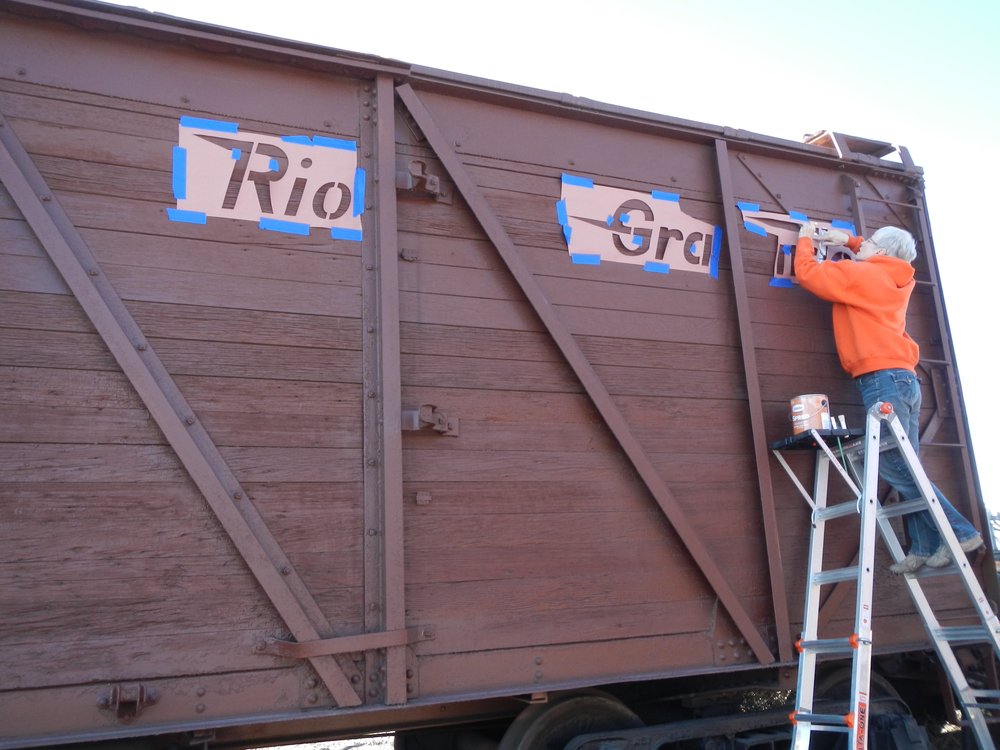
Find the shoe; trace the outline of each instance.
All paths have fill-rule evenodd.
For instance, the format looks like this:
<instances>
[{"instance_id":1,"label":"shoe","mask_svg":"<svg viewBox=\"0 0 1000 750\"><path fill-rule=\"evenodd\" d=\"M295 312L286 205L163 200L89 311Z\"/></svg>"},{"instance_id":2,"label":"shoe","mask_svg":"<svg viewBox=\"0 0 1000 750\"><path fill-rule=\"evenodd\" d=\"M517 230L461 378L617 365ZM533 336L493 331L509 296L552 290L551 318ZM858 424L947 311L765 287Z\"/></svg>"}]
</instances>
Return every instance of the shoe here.
<instances>
[{"instance_id":1,"label":"shoe","mask_svg":"<svg viewBox=\"0 0 1000 750\"><path fill-rule=\"evenodd\" d=\"M925 562L925 566L932 568L943 568L949 565L952 561L952 557L946 544L941 544L938 548Z\"/></svg>"},{"instance_id":2,"label":"shoe","mask_svg":"<svg viewBox=\"0 0 1000 750\"><path fill-rule=\"evenodd\" d=\"M946 544L942 544L925 563L928 567L935 568L944 568L952 562L952 557ZM966 553L974 551L981 547L984 543L981 535L977 534L961 542L960 543L960 549Z\"/></svg>"},{"instance_id":3,"label":"shoe","mask_svg":"<svg viewBox=\"0 0 1000 750\"><path fill-rule=\"evenodd\" d=\"M914 572L923 566L929 558L925 556L917 555L910 553L903 560L890 566L890 571L897 574L904 574Z\"/></svg>"},{"instance_id":4,"label":"shoe","mask_svg":"<svg viewBox=\"0 0 1000 750\"><path fill-rule=\"evenodd\" d=\"M960 548L966 553L974 551L985 545L982 536L978 532L976 535L966 540L960 542Z\"/></svg>"}]
</instances>

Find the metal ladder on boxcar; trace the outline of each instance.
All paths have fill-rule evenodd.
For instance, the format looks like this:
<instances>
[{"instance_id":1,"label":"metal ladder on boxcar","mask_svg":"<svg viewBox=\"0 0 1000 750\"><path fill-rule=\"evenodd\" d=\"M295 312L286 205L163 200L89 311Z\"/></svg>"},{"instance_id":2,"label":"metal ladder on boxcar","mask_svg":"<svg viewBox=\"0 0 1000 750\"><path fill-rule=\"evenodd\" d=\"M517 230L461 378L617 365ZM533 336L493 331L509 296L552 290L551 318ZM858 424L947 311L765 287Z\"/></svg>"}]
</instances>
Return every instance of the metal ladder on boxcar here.
<instances>
[{"instance_id":1,"label":"metal ladder on boxcar","mask_svg":"<svg viewBox=\"0 0 1000 750\"><path fill-rule=\"evenodd\" d=\"M774 454L813 509L802 638L796 644L800 654L795 710L790 716L794 725L792 750L808 750L813 731L846 733L852 750L866 750L869 718L872 645L872 610L876 532L880 533L895 562L901 561L905 555L889 519L925 510L929 511L956 564L938 569L923 568L903 577L933 646L947 674L966 719L981 749L994 748L986 720L986 710L1000 710L1000 691L972 689L953 650L955 646L982 643L990 644L994 655L1000 658L1000 621L991 608L954 533L890 403L876 404L868 413L865 436L846 451L865 458L860 490L817 430L810 430L811 443L817 448L817 467L814 496L810 498L776 448ZM979 619L979 626L945 627L939 623L920 583L921 579L958 574ZM814 713L817 660L819 656L851 654L852 676L850 704L847 714ZM857 585L853 635L845 638L819 638L819 594L823 585L853 580ZM923 497L883 508L877 498L879 451L898 447ZM856 515L860 515L860 536L857 564L845 568L822 570L826 522ZM858 499L827 506L829 467L834 465ZM887 439L880 436L883 422L889 427Z\"/></svg>"}]
</instances>

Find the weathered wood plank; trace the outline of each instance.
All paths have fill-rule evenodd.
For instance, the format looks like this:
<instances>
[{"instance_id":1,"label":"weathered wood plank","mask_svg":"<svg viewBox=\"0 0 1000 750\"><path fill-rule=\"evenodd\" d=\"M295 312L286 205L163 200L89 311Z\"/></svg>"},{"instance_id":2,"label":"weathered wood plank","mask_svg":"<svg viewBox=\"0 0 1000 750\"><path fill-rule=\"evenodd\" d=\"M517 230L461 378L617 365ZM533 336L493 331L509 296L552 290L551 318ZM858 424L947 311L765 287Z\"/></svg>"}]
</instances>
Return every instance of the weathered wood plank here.
<instances>
[{"instance_id":1,"label":"weathered wood plank","mask_svg":"<svg viewBox=\"0 0 1000 750\"><path fill-rule=\"evenodd\" d=\"M94 91L47 85L42 82L5 78L0 80L0 100L11 117L55 124L74 125L108 133L174 139L180 113L176 106L152 101L132 99L127 100ZM298 106L279 112L269 108L263 119L244 118L240 123L241 128L255 132L286 134L289 127L297 129L303 124L294 120L276 120L275 116L295 118L302 113ZM326 122L332 127L329 115L343 114L347 128L341 131L324 131L330 135L357 137L357 118L354 106L347 104L331 110L328 105ZM336 86L342 93L357 85L347 80L324 75L322 79L324 86ZM332 100L329 104L340 105L340 101ZM329 96L333 91L327 90L324 95ZM353 92L347 98L353 98Z\"/></svg>"},{"instance_id":2,"label":"weathered wood plank","mask_svg":"<svg viewBox=\"0 0 1000 750\"><path fill-rule=\"evenodd\" d=\"M140 328L150 337L306 346L339 349L361 349L361 324L359 319L198 306L161 303L129 302L129 309ZM60 331L93 332L93 327L84 316L77 303L68 296L7 291L0 291L0 318L7 327Z\"/></svg>"},{"instance_id":3,"label":"weathered wood plank","mask_svg":"<svg viewBox=\"0 0 1000 750\"><path fill-rule=\"evenodd\" d=\"M106 566L111 577L124 578L144 568L144 560L160 560L223 567L237 560L229 542L193 486L185 482L166 483L145 482L139 492L132 483L0 483L0 494L5 501L0 513L6 538L21 551L17 558L6 561L13 564L78 560L86 564L77 569L60 569L60 575L89 577L93 566ZM361 545L361 515L355 504L361 488L353 483L247 483L247 493L277 538L287 546L290 558L323 576L327 583L356 583ZM347 576L329 562L331 558L351 561ZM171 523L177 523L182 533L174 533ZM67 518L78 519L76 524L64 524ZM90 533L81 535L79 526L85 526ZM128 566L118 564L128 559Z\"/></svg>"},{"instance_id":4,"label":"weathered wood plank","mask_svg":"<svg viewBox=\"0 0 1000 750\"><path fill-rule=\"evenodd\" d=\"M540 480L527 485L523 483L498 483L486 481L455 482L441 481L405 483L404 488L409 516L465 515L470 514L487 517L497 514L517 514L524 517L531 516L542 523L548 514L583 512L608 512L610 508L623 513L645 513L654 508L654 502L636 477L608 475L598 481ZM698 504L708 507L707 501L727 507L746 503L746 487L740 483L713 478L704 482L676 486L675 494L685 507ZM789 485L788 497L796 500L795 508L806 506ZM416 505L417 492L426 492L427 505Z\"/></svg>"},{"instance_id":5,"label":"weathered wood plank","mask_svg":"<svg viewBox=\"0 0 1000 750\"><path fill-rule=\"evenodd\" d=\"M421 657L419 661L422 696L448 695L458 681L473 690L502 685L509 689L522 690L542 680L570 679L577 674L581 663L589 663L595 678L608 682L624 672L635 674L681 674L690 669L713 662L712 642L704 633L558 645L546 648L543 665L535 664L537 650L530 648L457 653ZM539 671L543 677L535 677Z\"/></svg>"},{"instance_id":6,"label":"weathered wood plank","mask_svg":"<svg viewBox=\"0 0 1000 750\"><path fill-rule=\"evenodd\" d=\"M104 264L102 268L118 293L126 301L137 300L142 301L345 317L360 317L360 288L327 283L318 276L309 282L260 279L231 275L205 273L197 270L183 271ZM10 291L68 294L68 290L55 268L46 259L23 256L0 256L0 286Z\"/></svg>"},{"instance_id":7,"label":"weathered wood plank","mask_svg":"<svg viewBox=\"0 0 1000 750\"><path fill-rule=\"evenodd\" d=\"M608 472L630 471L622 457L618 455L548 451L522 452L515 464L507 454L500 454L490 451L455 451L440 449L404 451L405 474L411 482L431 482L446 475L453 481L473 481L488 478L494 481L539 481L544 479L597 478ZM721 463L712 455L696 454L661 454L651 453L652 461L670 483L698 482L709 476L726 481L753 480L754 468L750 460L732 460Z\"/></svg>"},{"instance_id":8,"label":"weathered wood plank","mask_svg":"<svg viewBox=\"0 0 1000 750\"><path fill-rule=\"evenodd\" d=\"M174 482L187 478L172 451L160 446L112 445L65 445L14 443L0 444L0 482L70 482L135 481ZM334 482L359 482L362 462L359 450L344 448L313 448L227 447L220 450L230 468L241 481L254 482L297 481Z\"/></svg>"},{"instance_id":9,"label":"weathered wood plank","mask_svg":"<svg viewBox=\"0 0 1000 750\"><path fill-rule=\"evenodd\" d=\"M262 622L259 629L201 631L196 634L181 633L153 635L137 634L82 637L78 635L53 636L43 642L26 642L5 648L5 687L10 690L23 690L61 685L149 680L152 675L158 678L176 677L190 680L191 675L223 674L265 669L289 668L289 661L261 654L254 650L255 644L275 635L281 628Z\"/></svg>"},{"instance_id":10,"label":"weathered wood plank","mask_svg":"<svg viewBox=\"0 0 1000 750\"><path fill-rule=\"evenodd\" d=\"M360 83L357 78L300 68L290 77L286 67L237 55L221 55L215 50L200 50L193 46L170 47L121 36L105 36L100 55L92 55L86 35L50 27L31 27L20 24L20 43L30 47L33 43L40 48L56 44L76 62L73 66L46 67L43 62L36 64L33 79L38 85L103 94L98 98L62 94L61 98L82 101L93 101L108 109L136 109L142 112L154 102L168 112L192 114L202 111L228 114L226 119L251 120L274 123L277 117L282 120L279 132L292 125L299 130L306 127L332 133L357 134L359 125L357 98ZM188 82L202 79L208 69L217 84L210 94L192 95ZM107 74L109 70L130 69L134 74L118 81ZM149 80L159 81L151 91ZM172 71L171 76L162 76L164 70ZM267 91L269 96L259 97L260 91ZM173 107L164 103L184 102Z\"/></svg>"},{"instance_id":11,"label":"weathered wood plank","mask_svg":"<svg viewBox=\"0 0 1000 750\"><path fill-rule=\"evenodd\" d=\"M199 375L348 383L360 381L360 353L355 351L325 350L302 347L234 344L226 342L198 341L180 341L173 339L151 339L151 344L172 375ZM117 365L98 336L94 334L31 331L26 329L0 329L0 361L6 365L20 367L56 367L118 371Z\"/></svg>"},{"instance_id":12,"label":"weathered wood plank","mask_svg":"<svg viewBox=\"0 0 1000 750\"><path fill-rule=\"evenodd\" d=\"M82 408L0 404L0 442L162 445L166 442L146 409L125 410L102 407ZM291 415L270 413L262 410L253 413L225 413L202 411L197 414L218 446L296 447L360 448L360 414L352 414L350 419L328 415Z\"/></svg>"},{"instance_id":13,"label":"weathered wood plank","mask_svg":"<svg viewBox=\"0 0 1000 750\"><path fill-rule=\"evenodd\" d=\"M356 384L286 381L244 378L219 378L194 376L179 376L176 381L195 411L246 414L283 414L293 416L336 416L350 421L360 412L359 395ZM50 406L63 405L68 407L91 408L140 409L142 405L128 381L121 373L69 369L6 367L0 366L0 403L16 405Z\"/></svg>"},{"instance_id":14,"label":"weathered wood plank","mask_svg":"<svg viewBox=\"0 0 1000 750\"><path fill-rule=\"evenodd\" d=\"M418 654L425 655L483 651L489 649L555 645L570 642L585 642L614 640L705 631L710 627L714 605L710 599L686 602L652 603L631 603L627 605L606 607L596 606L551 612L529 611L514 613L507 610L485 614L467 613L463 616L443 621L435 620L435 639L419 646Z\"/></svg>"},{"instance_id":15,"label":"weathered wood plank","mask_svg":"<svg viewBox=\"0 0 1000 750\"><path fill-rule=\"evenodd\" d=\"M129 632L138 635L177 634L178 622L187 624L183 631L195 636L199 628L216 632L222 622L234 633L263 627L278 632L283 625L254 586L240 586L237 577L213 577L211 586L202 579L197 590L191 588L195 582L176 579L176 590L152 586L149 581L132 581L127 588L133 592L131 596L119 598L112 596L113 586L86 596L78 592L79 584L75 583L61 590L40 588L22 601L10 600L5 607L5 615L11 623L7 631L10 638L35 637L65 633L67 622L72 622L76 633L98 638L121 637L123 623L128 623ZM356 632L362 627L359 615L362 609L360 590L329 590L316 593L316 601L333 622L342 623L345 628ZM45 607L38 607L39 598L47 603Z\"/></svg>"}]
</instances>

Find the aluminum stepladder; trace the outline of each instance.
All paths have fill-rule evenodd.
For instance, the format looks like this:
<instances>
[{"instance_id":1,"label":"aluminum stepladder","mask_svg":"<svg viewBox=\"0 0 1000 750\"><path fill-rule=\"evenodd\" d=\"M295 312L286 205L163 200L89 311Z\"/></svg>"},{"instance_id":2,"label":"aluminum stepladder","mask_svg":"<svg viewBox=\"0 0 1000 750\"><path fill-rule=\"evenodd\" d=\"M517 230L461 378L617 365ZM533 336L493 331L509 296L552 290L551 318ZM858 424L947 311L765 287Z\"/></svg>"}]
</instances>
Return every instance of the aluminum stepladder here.
<instances>
[{"instance_id":1,"label":"aluminum stepladder","mask_svg":"<svg viewBox=\"0 0 1000 750\"><path fill-rule=\"evenodd\" d=\"M813 510L802 638L796 644L800 651L795 710L790 717L794 723L792 750L808 750L813 731L846 733L851 750L866 750L869 719L872 636L871 626L876 530L880 533L894 561L901 561L905 555L889 519L924 510L929 511L954 562L942 569L922 568L903 577L933 646L955 692L967 722L982 750L994 747L986 721L985 710L1000 709L1000 692L971 688L952 646L988 643L994 656L1000 659L1000 621L991 608L954 533L913 448L890 404L878 403L868 412L864 439L849 446L847 453L865 456L860 490L817 430L809 431L817 451L814 496L810 497L776 448L772 451ZM852 681L848 714L814 714L817 657L840 654L852 654ZM958 575L980 622L977 626L944 627L939 623L919 580L944 575ZM846 638L821 639L818 630L821 586L844 581L856 581L856 608L853 634ZM879 451L898 448L923 497L882 508L877 496ZM826 521L860 515L858 564L838 569L822 570ZM829 468L832 463L858 499L827 506ZM881 437L883 422L889 429L886 438Z\"/></svg>"}]
</instances>

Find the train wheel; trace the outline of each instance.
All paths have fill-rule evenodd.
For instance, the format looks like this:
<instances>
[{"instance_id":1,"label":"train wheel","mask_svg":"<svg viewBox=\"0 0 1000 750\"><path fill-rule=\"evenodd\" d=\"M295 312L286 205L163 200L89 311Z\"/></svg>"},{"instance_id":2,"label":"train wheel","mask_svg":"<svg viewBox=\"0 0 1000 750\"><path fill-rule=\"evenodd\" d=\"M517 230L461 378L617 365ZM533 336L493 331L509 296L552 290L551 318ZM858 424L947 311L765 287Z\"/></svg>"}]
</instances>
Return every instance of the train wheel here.
<instances>
[{"instance_id":1,"label":"train wheel","mask_svg":"<svg viewBox=\"0 0 1000 750\"><path fill-rule=\"evenodd\" d=\"M632 711L612 696L596 691L568 694L556 697L546 703L531 705L521 712L505 733L497 750L561 750L570 740L579 735L595 732L643 727L643 723Z\"/></svg>"},{"instance_id":2,"label":"train wheel","mask_svg":"<svg viewBox=\"0 0 1000 750\"><path fill-rule=\"evenodd\" d=\"M870 678L871 714L870 712L868 747L872 750L878 750L896 748L895 743L878 730L880 726L887 727L893 722L907 722L915 732L918 728L912 717L908 707L891 683L880 675L873 672ZM834 671L821 679L816 686L816 698L821 699L832 699L849 701L851 694L851 671L848 667ZM846 735L821 735L812 745L819 750L847 750Z\"/></svg>"}]
</instances>

